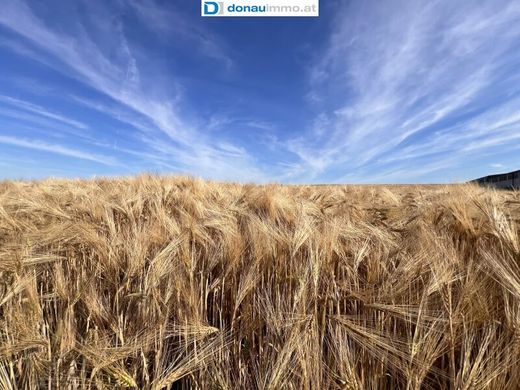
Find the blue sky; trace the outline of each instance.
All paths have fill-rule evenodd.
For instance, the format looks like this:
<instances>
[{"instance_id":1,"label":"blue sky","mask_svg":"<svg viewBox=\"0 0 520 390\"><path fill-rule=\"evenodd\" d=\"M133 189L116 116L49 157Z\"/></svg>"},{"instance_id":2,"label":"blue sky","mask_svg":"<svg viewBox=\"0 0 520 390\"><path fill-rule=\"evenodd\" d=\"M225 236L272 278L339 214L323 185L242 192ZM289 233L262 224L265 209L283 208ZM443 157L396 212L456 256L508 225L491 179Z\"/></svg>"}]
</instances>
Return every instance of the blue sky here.
<instances>
[{"instance_id":1,"label":"blue sky","mask_svg":"<svg viewBox=\"0 0 520 390\"><path fill-rule=\"evenodd\" d=\"M201 18L199 1L117 0L28 1L2 0L0 14L0 178L82 177L135 174L140 172L179 173L220 180L303 183L417 183L461 181L488 174L520 168L520 3L516 1L419 1L321 0L319 18Z\"/></svg>"}]
</instances>

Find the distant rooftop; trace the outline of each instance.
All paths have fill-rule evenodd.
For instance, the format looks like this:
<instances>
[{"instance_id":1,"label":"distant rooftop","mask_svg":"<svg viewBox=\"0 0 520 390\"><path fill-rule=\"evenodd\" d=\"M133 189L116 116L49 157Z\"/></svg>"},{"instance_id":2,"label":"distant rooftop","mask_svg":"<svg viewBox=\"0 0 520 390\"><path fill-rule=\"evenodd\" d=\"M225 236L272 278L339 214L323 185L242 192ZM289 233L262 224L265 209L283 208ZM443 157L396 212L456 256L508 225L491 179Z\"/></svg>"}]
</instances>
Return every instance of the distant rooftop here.
<instances>
[{"instance_id":1,"label":"distant rooftop","mask_svg":"<svg viewBox=\"0 0 520 390\"><path fill-rule=\"evenodd\" d=\"M479 178L471 181L482 185L491 186L499 188L503 188L520 189L520 170L516 170L508 173L494 174Z\"/></svg>"}]
</instances>

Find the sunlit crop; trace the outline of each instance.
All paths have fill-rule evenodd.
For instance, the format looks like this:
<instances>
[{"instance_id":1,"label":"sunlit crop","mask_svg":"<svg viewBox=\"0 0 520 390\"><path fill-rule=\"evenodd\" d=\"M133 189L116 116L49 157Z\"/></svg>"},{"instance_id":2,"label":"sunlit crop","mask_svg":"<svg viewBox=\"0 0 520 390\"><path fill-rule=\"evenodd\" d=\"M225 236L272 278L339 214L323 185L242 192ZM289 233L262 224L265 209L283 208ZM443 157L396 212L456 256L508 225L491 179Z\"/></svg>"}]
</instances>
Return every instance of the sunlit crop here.
<instances>
[{"instance_id":1,"label":"sunlit crop","mask_svg":"<svg viewBox=\"0 0 520 390\"><path fill-rule=\"evenodd\" d=\"M467 185L435 186L305 186L220 184L187 178L142 177L83 181L0 182L0 389L100 389L123 388L156 389L439 389L515 389L520 382L520 192L499 191Z\"/></svg>"}]
</instances>

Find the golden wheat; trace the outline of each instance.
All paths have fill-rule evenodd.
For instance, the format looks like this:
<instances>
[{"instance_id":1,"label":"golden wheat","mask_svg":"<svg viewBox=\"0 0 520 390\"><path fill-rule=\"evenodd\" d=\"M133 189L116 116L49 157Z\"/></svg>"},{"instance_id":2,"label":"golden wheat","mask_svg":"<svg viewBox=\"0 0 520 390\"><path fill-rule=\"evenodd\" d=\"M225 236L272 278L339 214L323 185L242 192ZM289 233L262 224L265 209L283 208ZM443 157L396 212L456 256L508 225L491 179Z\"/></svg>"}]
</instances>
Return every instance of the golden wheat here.
<instances>
[{"instance_id":1,"label":"golden wheat","mask_svg":"<svg viewBox=\"0 0 520 390\"><path fill-rule=\"evenodd\" d=\"M98 389L121 388L158 389L429 389L512 389L520 387L520 193L499 191L467 185L433 186L304 186L220 184L187 178L140 176L135 178L0 183L0 389Z\"/></svg>"}]
</instances>

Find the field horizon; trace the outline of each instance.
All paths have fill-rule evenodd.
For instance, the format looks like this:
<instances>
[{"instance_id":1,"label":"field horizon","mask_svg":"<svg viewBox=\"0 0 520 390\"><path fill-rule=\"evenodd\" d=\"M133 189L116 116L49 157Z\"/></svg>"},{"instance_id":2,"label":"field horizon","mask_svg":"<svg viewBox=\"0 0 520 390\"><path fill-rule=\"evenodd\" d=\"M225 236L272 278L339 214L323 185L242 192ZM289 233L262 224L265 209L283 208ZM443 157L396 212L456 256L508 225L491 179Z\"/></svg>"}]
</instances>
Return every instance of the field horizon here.
<instances>
[{"instance_id":1,"label":"field horizon","mask_svg":"<svg viewBox=\"0 0 520 390\"><path fill-rule=\"evenodd\" d=\"M9 180L0 182L0 389L109 389L114 388L175 389L518 389L520 379L520 191L495 190L471 184L321 185L245 184L216 182L186 177L143 175L131 177L84 179Z\"/></svg>"}]
</instances>

